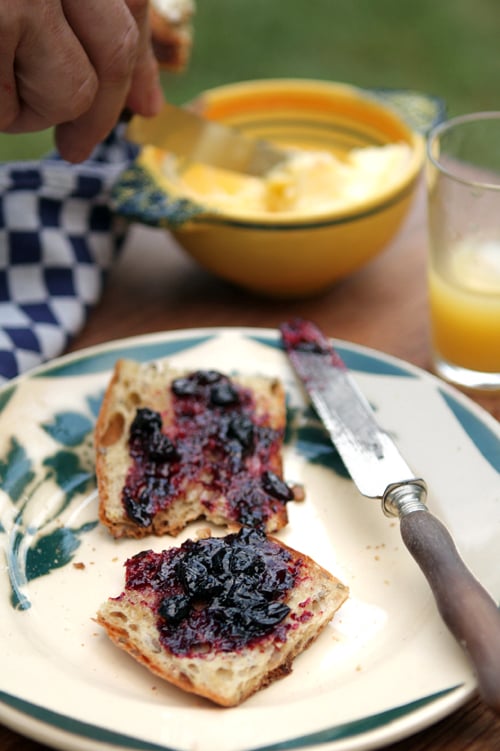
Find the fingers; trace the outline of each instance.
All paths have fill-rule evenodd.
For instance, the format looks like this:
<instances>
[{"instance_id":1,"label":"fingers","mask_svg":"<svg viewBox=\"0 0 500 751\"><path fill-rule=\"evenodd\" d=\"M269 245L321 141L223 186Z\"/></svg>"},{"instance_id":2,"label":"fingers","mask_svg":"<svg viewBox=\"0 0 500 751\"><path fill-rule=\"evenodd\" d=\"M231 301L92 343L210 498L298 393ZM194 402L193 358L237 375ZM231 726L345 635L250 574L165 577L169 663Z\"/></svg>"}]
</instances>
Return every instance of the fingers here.
<instances>
[{"instance_id":1,"label":"fingers","mask_svg":"<svg viewBox=\"0 0 500 751\"><path fill-rule=\"evenodd\" d=\"M97 72L99 87L91 107L82 115L71 122L64 123L56 129L56 141L61 154L71 161L80 161L87 157L94 146L105 137L116 123L125 105L134 111L146 116L156 114L164 101L160 86L158 68L152 52L149 28L148 0L109 0L104 4L99 0L62 0L66 16L82 43ZM110 30L106 25L112 22L112 39L116 40L112 55L109 48Z\"/></svg>"},{"instance_id":2,"label":"fingers","mask_svg":"<svg viewBox=\"0 0 500 751\"><path fill-rule=\"evenodd\" d=\"M3 48L0 51L0 100L1 104L0 109L0 130L5 131L14 123L20 112L21 107L17 90L17 84L13 66L14 52L11 55L7 49Z\"/></svg>"},{"instance_id":3,"label":"fingers","mask_svg":"<svg viewBox=\"0 0 500 751\"><path fill-rule=\"evenodd\" d=\"M79 117L61 125L56 130L56 142L62 155L71 161L81 161L89 155L95 145L105 138L117 121L127 97L138 55L139 33L135 20L123 0L84 0L63 0L62 5L68 22L81 43L93 65L98 79L98 88L91 106Z\"/></svg>"},{"instance_id":4,"label":"fingers","mask_svg":"<svg viewBox=\"0 0 500 751\"><path fill-rule=\"evenodd\" d=\"M5 32L2 36L2 42L0 46L0 130L5 130L16 120L20 110L20 105L14 68L15 53L19 44L20 26L13 8L9 5L4 9L2 22Z\"/></svg>"},{"instance_id":5,"label":"fingers","mask_svg":"<svg viewBox=\"0 0 500 751\"><path fill-rule=\"evenodd\" d=\"M149 5L147 0L126 0L129 10L135 21L139 31L139 39L138 54L126 104L129 109L144 116L151 116L157 114L164 102L163 92L160 83L158 63L153 51L149 21Z\"/></svg>"},{"instance_id":6,"label":"fingers","mask_svg":"<svg viewBox=\"0 0 500 751\"><path fill-rule=\"evenodd\" d=\"M24 132L56 126L56 142L62 156L71 161L82 161L113 128L125 106L146 116L157 113L163 102L157 64L152 53L149 29L148 0L41 0L34 5L32 0L17 0L2 9L2 35L0 47L0 130L11 132Z\"/></svg>"},{"instance_id":7,"label":"fingers","mask_svg":"<svg viewBox=\"0 0 500 751\"><path fill-rule=\"evenodd\" d=\"M44 129L64 119L77 117L90 106L98 87L97 75L83 48L62 14L59 0L44 0L42 13L34 13L29 0L16 0L16 3L3 4L2 13L2 24L4 32L0 49L0 130L12 132L24 132Z\"/></svg>"}]
</instances>

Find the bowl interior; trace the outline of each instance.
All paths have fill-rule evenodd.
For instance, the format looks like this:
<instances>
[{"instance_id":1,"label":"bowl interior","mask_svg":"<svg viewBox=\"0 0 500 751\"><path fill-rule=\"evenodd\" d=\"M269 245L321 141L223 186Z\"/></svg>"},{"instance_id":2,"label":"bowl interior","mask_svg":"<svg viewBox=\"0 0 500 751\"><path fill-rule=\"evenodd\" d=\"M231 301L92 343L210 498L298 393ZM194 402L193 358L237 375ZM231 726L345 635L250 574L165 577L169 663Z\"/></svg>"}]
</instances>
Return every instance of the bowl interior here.
<instances>
[{"instance_id":1,"label":"bowl interior","mask_svg":"<svg viewBox=\"0 0 500 751\"><path fill-rule=\"evenodd\" d=\"M394 143L407 143L410 147L410 158L401 171L388 185L381 185L377 194L357 205L341 210L342 216L361 213L392 198L414 180L423 163L424 146L422 137L413 130L396 110L374 94L351 86L333 83L286 79L232 84L208 91L191 103L192 107L206 118L216 120L241 129L250 135L271 140L283 146L330 152L341 159L354 148L378 146ZM173 157L158 149L147 147L142 151L141 162L154 176L157 182L171 195L178 197L188 194L192 199L201 200L219 187L228 190L237 190L240 177L220 171L180 164ZM230 207L222 209L222 214L275 224L281 221L289 224L293 217L254 212L239 206L236 210ZM332 209L325 212L333 218L339 210ZM298 216L295 221L302 224L308 220Z\"/></svg>"},{"instance_id":2,"label":"bowl interior","mask_svg":"<svg viewBox=\"0 0 500 751\"><path fill-rule=\"evenodd\" d=\"M328 149L340 155L355 147L370 145L380 145L401 140L411 142L410 130L398 116L368 93L345 85L315 82L283 80L275 81L249 82L222 87L207 92L193 105L200 108L202 114L209 119L221 120L229 124L243 129L252 135L264 137L281 143L310 148Z\"/></svg>"}]
</instances>

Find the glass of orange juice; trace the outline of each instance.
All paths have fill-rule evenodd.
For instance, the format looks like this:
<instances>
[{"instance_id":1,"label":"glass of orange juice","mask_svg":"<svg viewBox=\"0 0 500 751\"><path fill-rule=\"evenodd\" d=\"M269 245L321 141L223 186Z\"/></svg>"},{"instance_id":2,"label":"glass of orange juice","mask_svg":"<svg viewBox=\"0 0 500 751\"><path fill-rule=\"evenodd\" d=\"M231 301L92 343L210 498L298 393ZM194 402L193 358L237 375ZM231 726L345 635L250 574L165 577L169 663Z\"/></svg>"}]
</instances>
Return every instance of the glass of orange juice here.
<instances>
[{"instance_id":1,"label":"glass of orange juice","mask_svg":"<svg viewBox=\"0 0 500 751\"><path fill-rule=\"evenodd\" d=\"M473 389L500 390L500 111L470 114L452 118L435 127L429 135L427 169L429 238L429 258L428 267L430 314L434 369L438 375L459 386Z\"/></svg>"}]
</instances>

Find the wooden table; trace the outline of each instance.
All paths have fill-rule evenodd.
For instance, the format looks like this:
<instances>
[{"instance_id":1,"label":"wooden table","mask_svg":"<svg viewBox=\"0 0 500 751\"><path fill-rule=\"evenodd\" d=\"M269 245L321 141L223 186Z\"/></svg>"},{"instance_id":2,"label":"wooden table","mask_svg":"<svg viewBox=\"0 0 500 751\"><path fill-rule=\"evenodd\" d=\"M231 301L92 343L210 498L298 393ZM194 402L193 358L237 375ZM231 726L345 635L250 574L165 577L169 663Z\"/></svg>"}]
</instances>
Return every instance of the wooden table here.
<instances>
[{"instance_id":1,"label":"wooden table","mask_svg":"<svg viewBox=\"0 0 500 751\"><path fill-rule=\"evenodd\" d=\"M215 279L192 262L165 233L140 227L133 228L124 252L112 273L102 300L73 344L72 350L127 336L201 326L245 326L274 327L293 314L316 320L328 335L372 347L410 362L425 369L429 369L429 345L425 275L426 238L424 197L421 189L406 223L395 241L371 264L320 297L296 301L273 301L260 298ZM474 697L462 708L442 721L412 737L387 747L385 751L500 751L500 719ZM43 746L0 726L0 751L42 751ZM493 396L474 396L475 400L500 420L500 393Z\"/></svg>"}]
</instances>

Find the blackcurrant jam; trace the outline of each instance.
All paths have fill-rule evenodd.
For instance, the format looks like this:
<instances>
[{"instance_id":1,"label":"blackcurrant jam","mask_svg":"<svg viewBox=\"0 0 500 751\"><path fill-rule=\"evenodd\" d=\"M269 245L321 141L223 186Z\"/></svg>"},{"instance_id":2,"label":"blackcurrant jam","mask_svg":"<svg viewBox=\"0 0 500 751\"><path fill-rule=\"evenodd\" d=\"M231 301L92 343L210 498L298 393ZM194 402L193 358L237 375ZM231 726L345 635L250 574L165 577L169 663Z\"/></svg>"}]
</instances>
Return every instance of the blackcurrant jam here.
<instances>
[{"instance_id":1,"label":"blackcurrant jam","mask_svg":"<svg viewBox=\"0 0 500 751\"><path fill-rule=\"evenodd\" d=\"M310 353L330 355L332 351L331 345L329 341L314 323L297 317L288 322L281 324L280 329L285 348L289 351L297 350Z\"/></svg>"},{"instance_id":2,"label":"blackcurrant jam","mask_svg":"<svg viewBox=\"0 0 500 751\"><path fill-rule=\"evenodd\" d=\"M147 599L157 616L157 625L162 645L176 655L201 656L208 651L237 651L273 633L273 639L284 641L288 632L297 622L312 617L305 604L299 617L284 622L291 609L285 602L288 591L300 580L303 560L293 558L290 552L258 530L243 527L238 533L198 540L188 540L179 547L156 553L148 550L126 561L126 590L152 590L155 597Z\"/></svg>"},{"instance_id":3,"label":"blackcurrant jam","mask_svg":"<svg viewBox=\"0 0 500 751\"><path fill-rule=\"evenodd\" d=\"M215 370L199 370L173 381L171 388L173 417L164 428L160 412L146 408L138 409L130 430L129 450L132 461L126 480L122 498L127 515L140 526L149 526L155 514L165 509L183 494L187 485L200 484L205 490L205 507L210 510L210 498L224 496L227 500L226 516L230 521L265 529L267 521L294 496L290 487L273 472L283 437L282 431L274 430L267 425L268 415L255 415L255 401L251 390L243 387Z\"/></svg>"}]
</instances>

